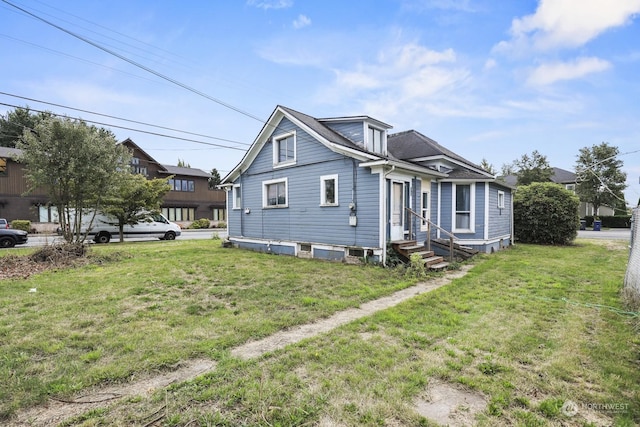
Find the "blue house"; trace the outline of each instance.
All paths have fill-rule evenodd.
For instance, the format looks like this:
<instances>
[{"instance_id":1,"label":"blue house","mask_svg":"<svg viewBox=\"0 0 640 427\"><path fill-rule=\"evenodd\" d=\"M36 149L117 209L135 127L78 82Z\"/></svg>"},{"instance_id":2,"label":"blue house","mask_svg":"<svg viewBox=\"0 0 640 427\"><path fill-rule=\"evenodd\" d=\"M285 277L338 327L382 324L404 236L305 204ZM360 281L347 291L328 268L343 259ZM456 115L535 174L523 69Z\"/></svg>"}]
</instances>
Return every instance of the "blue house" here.
<instances>
[{"instance_id":1,"label":"blue house","mask_svg":"<svg viewBox=\"0 0 640 427\"><path fill-rule=\"evenodd\" d=\"M367 116L342 117L319 119L279 105L274 111L241 161L222 181L222 187L227 190L228 224L229 239L234 246L280 254L336 260L362 258L385 263L387 245L392 242L409 241L421 242L454 234L456 243L484 252L491 252L512 244L512 188L476 165L416 131L390 134L391 125Z\"/></svg>"}]
</instances>

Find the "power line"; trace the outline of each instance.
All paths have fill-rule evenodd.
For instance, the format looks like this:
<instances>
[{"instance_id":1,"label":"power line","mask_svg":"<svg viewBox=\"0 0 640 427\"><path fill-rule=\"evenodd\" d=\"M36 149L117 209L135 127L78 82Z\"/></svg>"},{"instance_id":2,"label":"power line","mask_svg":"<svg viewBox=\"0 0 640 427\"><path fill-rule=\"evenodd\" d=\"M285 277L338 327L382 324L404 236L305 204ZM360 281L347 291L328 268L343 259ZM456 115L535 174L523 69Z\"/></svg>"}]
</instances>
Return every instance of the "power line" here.
<instances>
[{"instance_id":1,"label":"power line","mask_svg":"<svg viewBox=\"0 0 640 427\"><path fill-rule=\"evenodd\" d=\"M95 22L86 19L82 17L68 12L37 0L34 1L52 9L58 11L75 18L85 22L93 26L99 27L104 29L110 32L131 40L135 42L152 48L178 58L183 59L188 59L174 53L151 44L135 38L123 33L119 32ZM126 43L120 41L115 38L109 37L92 30L88 30L96 34L103 36L132 47L136 49L141 49L137 46ZM78 25L68 21L64 20L62 21L67 22L73 25Z\"/></svg>"},{"instance_id":2,"label":"power line","mask_svg":"<svg viewBox=\"0 0 640 427\"><path fill-rule=\"evenodd\" d=\"M252 145L249 143L241 142L228 139L201 134L158 125L148 123L119 117L77 108L66 106L60 104L39 100L32 98L21 96L0 91L0 95L5 95L25 100L72 110L109 118L115 119L137 124L173 131L206 138L242 145Z\"/></svg>"},{"instance_id":3,"label":"power line","mask_svg":"<svg viewBox=\"0 0 640 427\"><path fill-rule=\"evenodd\" d=\"M253 119L263 124L265 121L241 109L189 86L183 83L124 56L93 41L45 19L37 15L6 0L1 1L21 11L26 14L74 37L103 51L120 59L127 62L132 65L157 76L178 86L200 96L210 100L245 116Z\"/></svg>"},{"instance_id":4,"label":"power line","mask_svg":"<svg viewBox=\"0 0 640 427\"><path fill-rule=\"evenodd\" d=\"M207 142L186 138L169 135L127 127L79 118L74 118L74 119L103 126L107 126L156 136L167 138L180 140L217 147L242 151L246 151L246 149L237 147ZM30 110L40 113L47 113L57 117L68 117L68 116L51 112L49 111L38 110L30 108ZM0 102L0 105L16 108L24 108L19 106L11 104Z\"/></svg>"}]
</instances>

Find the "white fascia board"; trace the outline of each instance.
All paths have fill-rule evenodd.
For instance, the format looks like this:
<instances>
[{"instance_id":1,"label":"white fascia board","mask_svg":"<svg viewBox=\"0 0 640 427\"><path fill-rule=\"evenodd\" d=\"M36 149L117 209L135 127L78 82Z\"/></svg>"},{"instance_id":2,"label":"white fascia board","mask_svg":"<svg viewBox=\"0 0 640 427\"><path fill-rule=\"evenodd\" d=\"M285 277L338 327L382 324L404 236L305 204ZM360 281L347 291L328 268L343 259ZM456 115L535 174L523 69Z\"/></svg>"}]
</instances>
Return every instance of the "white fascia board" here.
<instances>
[{"instance_id":1,"label":"white fascia board","mask_svg":"<svg viewBox=\"0 0 640 427\"><path fill-rule=\"evenodd\" d=\"M319 136L316 135L317 139L324 143L328 148L335 152L363 161L371 160L375 161L380 159L380 157L376 155L369 153L364 152L357 150L324 140Z\"/></svg>"},{"instance_id":2,"label":"white fascia board","mask_svg":"<svg viewBox=\"0 0 640 427\"><path fill-rule=\"evenodd\" d=\"M478 173L485 175L495 180L495 176L482 169L476 168L468 164L449 157L445 155L437 155L439 156L434 156L415 158L410 159L410 161L415 162L429 161L440 160L445 160L448 162L453 163L460 166Z\"/></svg>"},{"instance_id":3,"label":"white fascia board","mask_svg":"<svg viewBox=\"0 0 640 427\"><path fill-rule=\"evenodd\" d=\"M384 171L384 166L393 166L398 170L410 172L431 178L442 178L447 176L446 174L428 169L417 165L413 165L402 162L397 162L386 159L382 159L374 161L362 163L358 166L363 167L368 167L375 171L379 173Z\"/></svg>"},{"instance_id":4,"label":"white fascia board","mask_svg":"<svg viewBox=\"0 0 640 427\"><path fill-rule=\"evenodd\" d=\"M265 123L260 132L239 163L223 178L222 183L225 184L232 182L240 175L242 170L245 165L248 166L253 162L269 138L273 129L277 128L277 125L286 114L280 107L277 107L267 121Z\"/></svg>"},{"instance_id":5,"label":"white fascia board","mask_svg":"<svg viewBox=\"0 0 640 427\"><path fill-rule=\"evenodd\" d=\"M321 118L317 121L324 122L355 122L362 121L383 129L392 129L393 126L381 121L371 117L367 116L354 116L350 117L343 117L325 118Z\"/></svg>"}]
</instances>

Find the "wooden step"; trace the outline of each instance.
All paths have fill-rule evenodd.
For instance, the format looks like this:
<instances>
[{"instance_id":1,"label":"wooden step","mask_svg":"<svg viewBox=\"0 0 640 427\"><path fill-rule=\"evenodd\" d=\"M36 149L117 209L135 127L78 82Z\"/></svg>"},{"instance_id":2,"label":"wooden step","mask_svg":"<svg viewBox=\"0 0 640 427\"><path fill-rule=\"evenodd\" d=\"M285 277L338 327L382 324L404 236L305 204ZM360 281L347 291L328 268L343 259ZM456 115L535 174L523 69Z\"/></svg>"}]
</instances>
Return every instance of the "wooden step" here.
<instances>
[{"instance_id":1,"label":"wooden step","mask_svg":"<svg viewBox=\"0 0 640 427\"><path fill-rule=\"evenodd\" d=\"M446 269L449 265L449 263L445 261L442 261L442 262L435 264L430 265L429 268L431 270L442 270Z\"/></svg>"},{"instance_id":2,"label":"wooden step","mask_svg":"<svg viewBox=\"0 0 640 427\"><path fill-rule=\"evenodd\" d=\"M432 265L434 265L440 263L444 261L444 258L440 256L429 256L431 257L423 258L423 262L425 265L425 266L429 267Z\"/></svg>"},{"instance_id":3,"label":"wooden step","mask_svg":"<svg viewBox=\"0 0 640 427\"><path fill-rule=\"evenodd\" d=\"M424 249L424 245L412 244L406 244L398 246L399 249L409 252L412 252L420 249Z\"/></svg>"}]
</instances>

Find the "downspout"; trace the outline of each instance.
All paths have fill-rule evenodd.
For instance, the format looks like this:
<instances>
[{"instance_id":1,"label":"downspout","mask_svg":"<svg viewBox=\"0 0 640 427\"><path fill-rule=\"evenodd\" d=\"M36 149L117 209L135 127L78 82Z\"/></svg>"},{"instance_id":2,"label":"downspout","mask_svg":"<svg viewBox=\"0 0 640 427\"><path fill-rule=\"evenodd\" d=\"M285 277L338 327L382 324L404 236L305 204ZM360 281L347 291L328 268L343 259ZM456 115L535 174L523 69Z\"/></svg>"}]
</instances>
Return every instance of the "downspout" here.
<instances>
[{"instance_id":1,"label":"downspout","mask_svg":"<svg viewBox=\"0 0 640 427\"><path fill-rule=\"evenodd\" d=\"M356 222L357 220L357 171L356 160L352 158L352 195L350 207L350 216L356 216ZM357 225L353 229L354 234L353 239L353 246L357 246ZM336 187L336 191L338 190Z\"/></svg>"},{"instance_id":2,"label":"downspout","mask_svg":"<svg viewBox=\"0 0 640 427\"><path fill-rule=\"evenodd\" d=\"M514 190L512 189L511 188L510 195L510 215L511 235L511 246L515 246L514 225L514 211L513 207L514 193L513 195Z\"/></svg>"},{"instance_id":3,"label":"downspout","mask_svg":"<svg viewBox=\"0 0 640 427\"><path fill-rule=\"evenodd\" d=\"M243 216L244 208L244 196L243 177L243 173L241 169L240 171L240 190L241 194L240 207L240 234L243 238L244 236L244 214ZM232 196L233 198L233 193Z\"/></svg>"}]
</instances>

